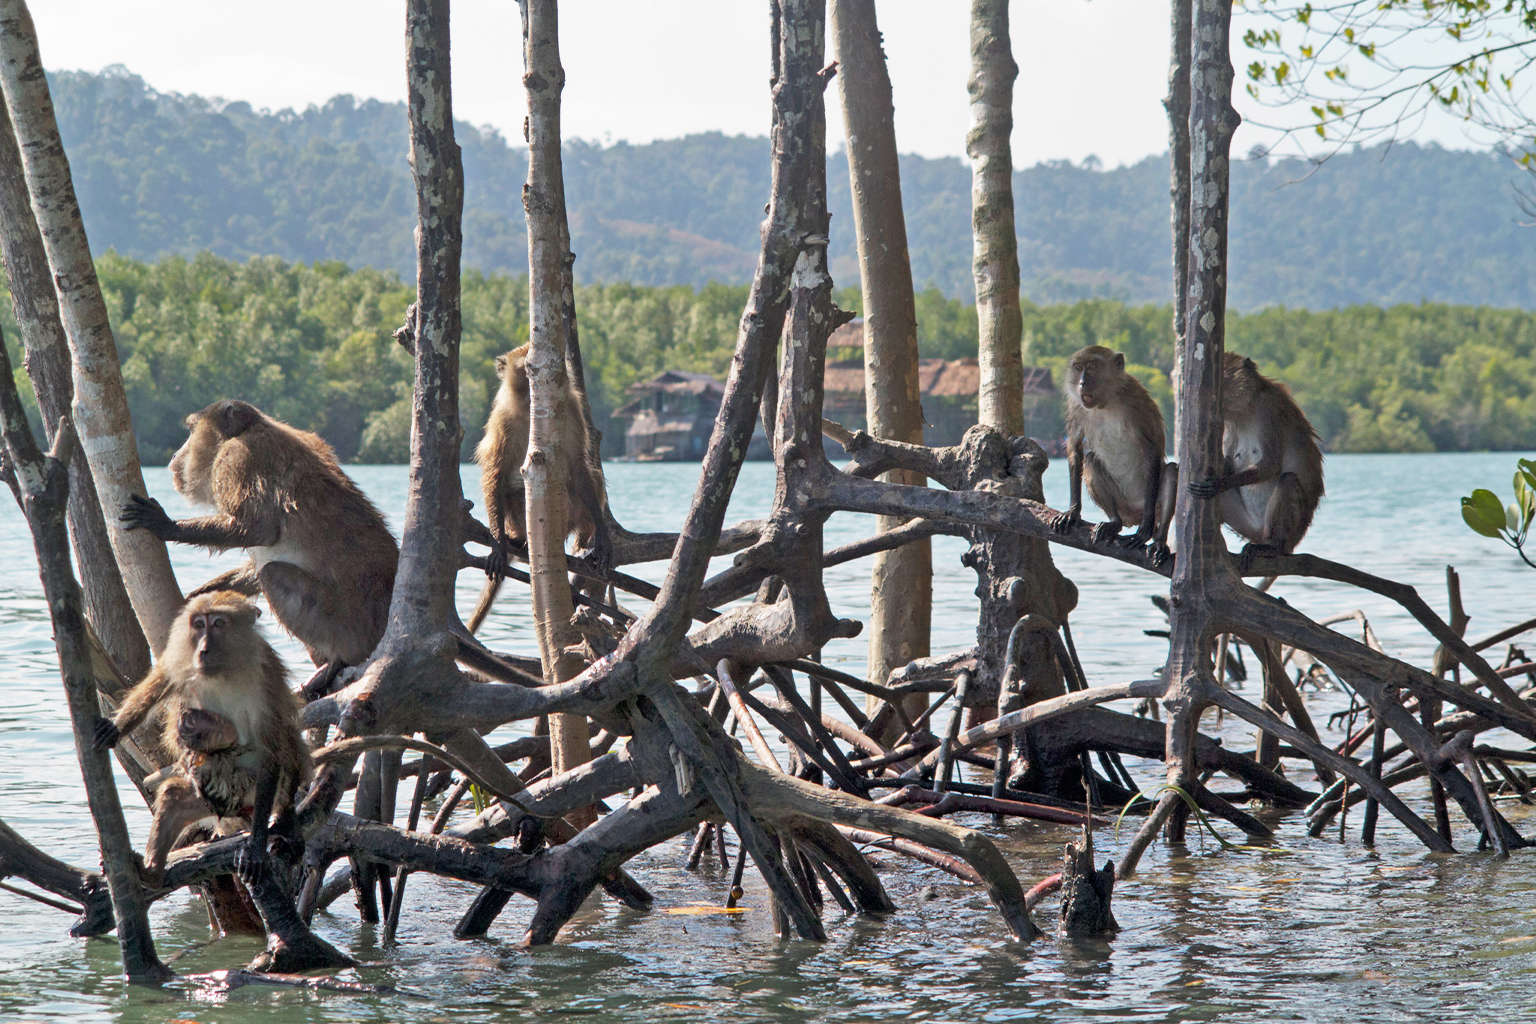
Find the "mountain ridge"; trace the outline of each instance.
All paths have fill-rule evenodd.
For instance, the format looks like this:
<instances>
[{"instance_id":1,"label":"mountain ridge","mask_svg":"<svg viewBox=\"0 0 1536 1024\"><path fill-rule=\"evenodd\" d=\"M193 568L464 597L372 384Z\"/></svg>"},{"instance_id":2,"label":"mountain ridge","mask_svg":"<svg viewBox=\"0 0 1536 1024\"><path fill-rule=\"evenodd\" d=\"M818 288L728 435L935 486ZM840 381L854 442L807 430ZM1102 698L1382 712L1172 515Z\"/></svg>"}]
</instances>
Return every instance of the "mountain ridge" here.
<instances>
[{"instance_id":1,"label":"mountain ridge","mask_svg":"<svg viewBox=\"0 0 1536 1024\"><path fill-rule=\"evenodd\" d=\"M93 247L149 260L207 250L233 260L268 254L307 263L336 260L412 276L414 209L404 105L342 95L302 111L257 111L248 103L160 92L120 66L100 73L50 73L59 122ZM1298 160L1238 160L1233 164L1229 301L1236 310L1280 306L1314 309L1427 300L1536 309L1536 233L1518 225L1513 190L1528 188L1526 173L1500 155L1409 144L1339 153L1319 166ZM767 138L707 133L646 144L567 142L563 155L578 281L659 285L745 282L755 263L762 206L770 182ZM1133 303L1166 302L1172 294L1166 157L1157 156L1105 171L1095 161L1043 163L1014 173L1024 296L1046 303L1104 296ZM969 170L958 157L929 159L909 154L900 159L914 281L958 298L971 295ZM519 196L526 169L526 154L495 131L458 123L466 177L464 263L490 274L526 271L526 244ZM857 284L846 160L838 151L828 157L828 190L833 219L831 269L840 284Z\"/></svg>"}]
</instances>

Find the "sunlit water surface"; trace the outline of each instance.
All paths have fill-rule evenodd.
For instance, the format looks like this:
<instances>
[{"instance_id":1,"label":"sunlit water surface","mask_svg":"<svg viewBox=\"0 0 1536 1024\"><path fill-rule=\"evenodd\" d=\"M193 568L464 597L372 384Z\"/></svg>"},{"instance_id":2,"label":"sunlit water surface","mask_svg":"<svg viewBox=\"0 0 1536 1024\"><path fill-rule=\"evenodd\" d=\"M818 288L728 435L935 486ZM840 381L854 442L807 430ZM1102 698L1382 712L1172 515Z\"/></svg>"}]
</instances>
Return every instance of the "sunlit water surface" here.
<instances>
[{"instance_id":1,"label":"sunlit water surface","mask_svg":"<svg viewBox=\"0 0 1536 1024\"><path fill-rule=\"evenodd\" d=\"M1267 849L1226 850L1192 831L1188 850L1154 845L1138 874L1116 887L1114 911L1123 930L1111 941L1010 943L986 896L942 873L881 852L874 855L899 911L885 920L845 916L829 906L826 945L779 941L771 933L761 882L749 871L745 914L735 917L670 915L668 908L722 903L728 883L717 864L692 875L682 870L683 839L657 847L630 865L657 897L656 910L642 915L595 896L549 949L517 949L531 904L515 900L484 941L456 942L450 932L475 888L418 875L410 879L397 946L384 949L345 898L316 919L316 930L364 963L343 977L396 984L407 993L368 997L248 987L214 999L189 986L130 990L121 982L115 941L69 939L66 915L0 891L0 1020L135 1021L504 1021L529 1019L785 1021L1204 1020L1499 1020L1536 1014L1536 854L1431 856L1385 814L1374 850L1360 846L1356 812L1347 838L1308 839L1299 815L1279 820L1279 842ZM1303 548L1413 583L1443 612L1446 564L1459 568L1475 637L1533 615L1536 577L1497 542L1477 538L1461 525L1456 498L1478 485L1507 490L1513 455L1330 457L1327 497ZM0 652L6 656L1 706L0 816L41 848L78 865L98 863L28 534L9 501L0 513ZM1092 685L1148 676L1163 660L1165 643L1142 633L1167 624L1149 600L1162 581L1116 562L1056 548L1057 563L1082 589L1073 631ZM607 471L614 511L633 530L676 529L694 489L698 466L609 464ZM210 940L202 902L183 892L156 905L151 917L161 954L185 974L239 966L258 950L252 939ZM1390 602L1327 582L1284 581L1275 592L1314 617L1362 608L1389 652L1427 665L1433 642ZM974 576L959 565L961 542L935 540L934 651L969 645L974 627ZM996 838L1027 885L1058 869L1065 827L964 815L956 819ZM510 584L484 635L495 647L535 652L525 593ZM826 583L838 613L861 619L868 609L868 562L830 569ZM406 479L400 467L356 467L351 471L399 529ZM772 495L772 466L746 466L731 511L736 519L762 515ZM183 585L198 583L238 560L177 547L172 554ZM851 672L863 672L863 638L832 644L826 659ZM847 515L828 524L827 545L858 538L872 528L868 517ZM124 780L130 830L142 840L149 816ZM175 516L185 514L161 468L147 482ZM1250 730L1207 717L1233 747L1252 749ZM1347 702L1337 693L1308 695L1318 723ZM1047 474L1048 500L1065 507L1065 472L1059 461ZM1101 857L1118 857L1132 830L1097 835ZM471 608L484 577L466 571L460 578L460 607ZM1519 829L1536 833L1536 815L1505 805ZM1137 778L1153 786L1159 768L1132 762ZM1458 849L1474 850L1476 839L1458 818ZM276 635L296 670L304 667L299 649ZM478 495L475 469L465 467L465 491ZM1036 916L1049 929L1056 907L1047 902ZM1299 782L1315 784L1309 772L1290 766Z\"/></svg>"}]
</instances>

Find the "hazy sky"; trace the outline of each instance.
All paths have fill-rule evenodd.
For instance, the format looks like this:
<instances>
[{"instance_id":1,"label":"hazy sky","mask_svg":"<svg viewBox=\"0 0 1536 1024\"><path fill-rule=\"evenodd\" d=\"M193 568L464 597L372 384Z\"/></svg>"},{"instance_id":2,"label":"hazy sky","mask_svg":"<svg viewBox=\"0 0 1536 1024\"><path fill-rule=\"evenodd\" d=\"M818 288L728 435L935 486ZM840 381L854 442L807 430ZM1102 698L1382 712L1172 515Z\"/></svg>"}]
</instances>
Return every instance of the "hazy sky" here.
<instances>
[{"instance_id":1,"label":"hazy sky","mask_svg":"<svg viewBox=\"0 0 1536 1024\"><path fill-rule=\"evenodd\" d=\"M306 107L340 93L390 100L404 99L402 0L264 0L260 3L178 0L34 0L32 6L46 68L95 70L122 63L156 89L249 101L258 108ZM561 47L566 76L564 134L605 142L641 142L712 130L733 134L765 135L769 118L767 0L567 0L562 5ZM1047 159L1081 160L1091 154L1112 166L1165 150L1167 0L1015 0L1012 6L1012 45L1021 70L1015 96L1014 163L1022 167ZM879 0L878 10L894 85L899 149L928 156L962 155L967 124L968 8L965 0ZM517 8L514 0L453 0L454 103L457 116L519 140L523 114ZM1417 134L1452 146L1468 146L1459 124L1444 118ZM834 89L829 95L829 141L834 148L843 134ZM1246 124L1233 144L1238 154L1270 136ZM1251 114L1246 96L1239 96L1239 110Z\"/></svg>"}]
</instances>

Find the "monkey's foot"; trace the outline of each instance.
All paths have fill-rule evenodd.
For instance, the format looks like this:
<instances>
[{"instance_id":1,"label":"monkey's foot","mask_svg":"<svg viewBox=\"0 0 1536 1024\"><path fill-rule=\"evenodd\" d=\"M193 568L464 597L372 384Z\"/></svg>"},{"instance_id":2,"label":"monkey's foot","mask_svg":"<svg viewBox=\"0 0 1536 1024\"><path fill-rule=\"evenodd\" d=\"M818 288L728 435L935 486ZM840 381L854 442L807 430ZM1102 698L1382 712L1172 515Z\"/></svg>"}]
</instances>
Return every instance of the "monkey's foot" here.
<instances>
[{"instance_id":1,"label":"monkey's foot","mask_svg":"<svg viewBox=\"0 0 1536 1024\"><path fill-rule=\"evenodd\" d=\"M320 667L300 689L299 694L306 703L328 696L334 688L337 678L348 665L338 659L333 659Z\"/></svg>"},{"instance_id":2,"label":"monkey's foot","mask_svg":"<svg viewBox=\"0 0 1536 1024\"><path fill-rule=\"evenodd\" d=\"M1239 575L1244 576L1250 575L1254 561L1261 557L1280 556L1286 553L1283 549L1276 545L1250 542L1241 549L1237 556Z\"/></svg>"},{"instance_id":3,"label":"monkey's foot","mask_svg":"<svg viewBox=\"0 0 1536 1024\"><path fill-rule=\"evenodd\" d=\"M1163 542L1155 540L1148 546L1148 552L1153 567L1160 567L1167 562L1171 555L1169 547Z\"/></svg>"},{"instance_id":4,"label":"monkey's foot","mask_svg":"<svg viewBox=\"0 0 1536 1024\"><path fill-rule=\"evenodd\" d=\"M1067 511L1054 513L1049 521L1050 527L1057 533L1068 533L1081 522L1080 508L1069 508Z\"/></svg>"},{"instance_id":5,"label":"monkey's foot","mask_svg":"<svg viewBox=\"0 0 1536 1024\"><path fill-rule=\"evenodd\" d=\"M1118 537L1122 525L1120 521L1113 521L1097 524L1092 531L1091 540L1094 545L1102 545Z\"/></svg>"},{"instance_id":6,"label":"monkey's foot","mask_svg":"<svg viewBox=\"0 0 1536 1024\"><path fill-rule=\"evenodd\" d=\"M1123 547L1130 548L1137 548L1146 544L1151 536L1150 531L1146 532L1139 529L1131 534L1118 535L1113 538L1114 542Z\"/></svg>"},{"instance_id":7,"label":"monkey's foot","mask_svg":"<svg viewBox=\"0 0 1536 1024\"><path fill-rule=\"evenodd\" d=\"M286 940L274 934L269 934L267 948L248 965L248 970L273 973L299 973L317 970L332 970L355 966L357 962L306 929L303 933Z\"/></svg>"},{"instance_id":8,"label":"monkey's foot","mask_svg":"<svg viewBox=\"0 0 1536 1024\"><path fill-rule=\"evenodd\" d=\"M135 852L132 859L137 871L141 885L148 890L158 890L163 887L166 867L162 864L153 864L146 862Z\"/></svg>"}]
</instances>

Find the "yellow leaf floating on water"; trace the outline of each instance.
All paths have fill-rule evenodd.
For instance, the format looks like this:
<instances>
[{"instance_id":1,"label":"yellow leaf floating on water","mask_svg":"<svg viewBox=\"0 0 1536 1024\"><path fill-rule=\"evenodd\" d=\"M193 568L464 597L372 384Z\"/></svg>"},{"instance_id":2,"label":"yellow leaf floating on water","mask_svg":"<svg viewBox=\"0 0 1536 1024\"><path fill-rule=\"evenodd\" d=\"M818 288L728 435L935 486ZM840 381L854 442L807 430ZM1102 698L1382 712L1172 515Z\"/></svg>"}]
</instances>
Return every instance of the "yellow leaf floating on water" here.
<instances>
[{"instance_id":1,"label":"yellow leaf floating on water","mask_svg":"<svg viewBox=\"0 0 1536 1024\"><path fill-rule=\"evenodd\" d=\"M671 908L667 908L665 912L670 915L695 916L714 915L718 914L731 915L743 914L753 908L743 907L730 908L711 905L696 905Z\"/></svg>"},{"instance_id":2,"label":"yellow leaf floating on water","mask_svg":"<svg viewBox=\"0 0 1536 1024\"><path fill-rule=\"evenodd\" d=\"M1536 940L1536 936L1530 935L1524 935L1500 940L1502 944L1525 942Z\"/></svg>"}]
</instances>

